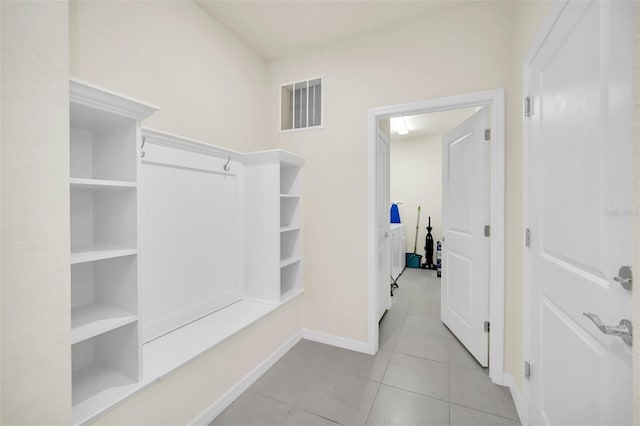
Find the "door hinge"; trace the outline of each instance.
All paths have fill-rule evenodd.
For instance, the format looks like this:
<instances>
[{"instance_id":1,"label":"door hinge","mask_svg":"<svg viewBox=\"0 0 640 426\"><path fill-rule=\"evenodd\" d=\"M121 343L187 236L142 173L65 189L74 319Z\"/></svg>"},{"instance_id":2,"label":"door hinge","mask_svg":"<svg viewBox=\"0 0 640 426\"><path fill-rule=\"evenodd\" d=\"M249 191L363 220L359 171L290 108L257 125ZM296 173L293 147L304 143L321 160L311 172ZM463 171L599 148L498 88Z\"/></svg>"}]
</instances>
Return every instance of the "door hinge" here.
<instances>
[{"instance_id":1,"label":"door hinge","mask_svg":"<svg viewBox=\"0 0 640 426\"><path fill-rule=\"evenodd\" d=\"M484 134L484 140L486 141L490 141L491 139L491 129L485 129Z\"/></svg>"},{"instance_id":2,"label":"door hinge","mask_svg":"<svg viewBox=\"0 0 640 426\"><path fill-rule=\"evenodd\" d=\"M533 105L532 98L530 97L525 97L524 100L524 116L527 117L531 117L533 114Z\"/></svg>"},{"instance_id":3,"label":"door hinge","mask_svg":"<svg viewBox=\"0 0 640 426\"><path fill-rule=\"evenodd\" d=\"M489 321L485 321L484 324L484 330L485 332L489 332L490 330L490 323Z\"/></svg>"},{"instance_id":4,"label":"door hinge","mask_svg":"<svg viewBox=\"0 0 640 426\"><path fill-rule=\"evenodd\" d=\"M527 248L530 248L531 246L531 232L529 228L526 228L525 231L525 244Z\"/></svg>"},{"instance_id":5,"label":"door hinge","mask_svg":"<svg viewBox=\"0 0 640 426\"><path fill-rule=\"evenodd\" d=\"M530 379L531 373L531 365L529 361L525 361L524 364L524 376L526 379Z\"/></svg>"},{"instance_id":6,"label":"door hinge","mask_svg":"<svg viewBox=\"0 0 640 426\"><path fill-rule=\"evenodd\" d=\"M485 225L484 228L484 236L486 237L490 237L490 225Z\"/></svg>"}]
</instances>

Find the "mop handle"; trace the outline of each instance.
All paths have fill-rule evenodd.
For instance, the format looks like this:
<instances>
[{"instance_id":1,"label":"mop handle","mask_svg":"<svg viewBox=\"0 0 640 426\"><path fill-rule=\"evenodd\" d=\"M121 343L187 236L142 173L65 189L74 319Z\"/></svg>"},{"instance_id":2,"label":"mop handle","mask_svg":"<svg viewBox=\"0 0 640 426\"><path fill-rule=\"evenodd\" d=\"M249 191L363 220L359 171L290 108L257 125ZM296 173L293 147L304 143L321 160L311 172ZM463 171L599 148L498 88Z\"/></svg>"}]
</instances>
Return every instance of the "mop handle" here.
<instances>
[{"instance_id":1,"label":"mop handle","mask_svg":"<svg viewBox=\"0 0 640 426\"><path fill-rule=\"evenodd\" d=\"M420 206L418 206L418 215L417 220L415 237L414 242L414 255L417 254L417 241L419 229L420 210Z\"/></svg>"}]
</instances>

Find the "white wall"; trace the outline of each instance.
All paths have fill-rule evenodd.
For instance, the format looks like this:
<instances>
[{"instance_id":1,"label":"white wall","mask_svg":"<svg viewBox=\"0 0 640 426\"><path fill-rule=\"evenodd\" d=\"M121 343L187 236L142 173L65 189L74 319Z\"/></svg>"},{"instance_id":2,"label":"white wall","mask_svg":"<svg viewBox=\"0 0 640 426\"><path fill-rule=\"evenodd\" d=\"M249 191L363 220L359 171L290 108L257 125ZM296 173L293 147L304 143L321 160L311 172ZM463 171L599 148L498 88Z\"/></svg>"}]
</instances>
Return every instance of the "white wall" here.
<instances>
[{"instance_id":1,"label":"white wall","mask_svg":"<svg viewBox=\"0 0 640 426\"><path fill-rule=\"evenodd\" d=\"M355 38L300 56L276 61L271 64L269 122L272 146L288 149L307 158L305 177L305 255L307 260L305 269L306 301L305 323L307 327L363 341L367 339L367 112L371 108L501 87L506 89L506 288L506 316L505 367L522 387L522 268L521 261L522 229L521 88L522 63L528 47L550 6L545 2L482 2L383 32ZM297 133L281 134L277 132L277 84L313 75L324 75L326 121L324 129Z\"/></svg>"},{"instance_id":2,"label":"white wall","mask_svg":"<svg viewBox=\"0 0 640 426\"><path fill-rule=\"evenodd\" d=\"M518 30L513 34L511 48L511 69L512 87L506 98L506 110L512 112L511 118L506 121L506 196L507 212L505 228L507 244L505 254L505 319L505 355L504 359L505 371L512 374L521 392L524 386L523 319L523 257L524 243L523 200L522 141L523 63L530 47L546 16L551 11L552 2L523 1L515 8L514 22Z\"/></svg>"},{"instance_id":3,"label":"white wall","mask_svg":"<svg viewBox=\"0 0 640 426\"><path fill-rule=\"evenodd\" d=\"M156 105L161 109L144 122L144 126L242 151L262 148L265 143L264 131L266 127L265 101L267 90L267 63L193 2L175 1L155 1L151 2L73 1L70 7L70 75Z\"/></svg>"},{"instance_id":4,"label":"white wall","mask_svg":"<svg viewBox=\"0 0 640 426\"><path fill-rule=\"evenodd\" d=\"M441 223L442 217L442 135L432 135L413 137L400 137L391 135L391 147L390 192L392 201L397 200L404 202L399 207L401 221L406 224L406 252L413 252L416 231L417 209L421 205L420 220L418 232L417 253L422 255L424 260L425 251L424 249L428 217L431 216L432 234L434 238L434 251L436 241L441 239L442 233ZM435 263L435 252L433 260Z\"/></svg>"},{"instance_id":5,"label":"white wall","mask_svg":"<svg viewBox=\"0 0 640 426\"><path fill-rule=\"evenodd\" d=\"M510 53L513 34L513 4L504 2L486 3L482 2L416 22L408 22L402 27L355 38L325 47L309 54L275 61L270 65L269 130L272 147L281 147L305 157L305 274L306 298L305 325L310 328L362 341L367 340L367 243L367 111L372 108L467 92L511 86L512 59ZM278 84L314 75L323 75L325 95L325 125L324 129L282 134L278 132ZM518 111L508 110L508 120L519 119ZM513 215L512 206L507 205L507 216ZM512 240L507 240L507 252L511 249ZM507 285L520 285L519 281Z\"/></svg>"},{"instance_id":6,"label":"white wall","mask_svg":"<svg viewBox=\"0 0 640 426\"><path fill-rule=\"evenodd\" d=\"M0 302L1 319L0 386L0 425L49 425L68 424L71 419L70 299L69 184L68 71L68 8L65 2L2 2L0 4L1 124L0 186L2 203L0 212L1 244L0 279L2 283Z\"/></svg>"},{"instance_id":7,"label":"white wall","mask_svg":"<svg viewBox=\"0 0 640 426\"><path fill-rule=\"evenodd\" d=\"M72 2L70 10L71 75L156 105L161 109L145 122L145 126L242 151L265 148L267 63L192 2ZM98 420L98 424L176 425L187 424L272 353L302 327L304 298L299 297L222 344L174 372L170 376L124 402Z\"/></svg>"}]
</instances>

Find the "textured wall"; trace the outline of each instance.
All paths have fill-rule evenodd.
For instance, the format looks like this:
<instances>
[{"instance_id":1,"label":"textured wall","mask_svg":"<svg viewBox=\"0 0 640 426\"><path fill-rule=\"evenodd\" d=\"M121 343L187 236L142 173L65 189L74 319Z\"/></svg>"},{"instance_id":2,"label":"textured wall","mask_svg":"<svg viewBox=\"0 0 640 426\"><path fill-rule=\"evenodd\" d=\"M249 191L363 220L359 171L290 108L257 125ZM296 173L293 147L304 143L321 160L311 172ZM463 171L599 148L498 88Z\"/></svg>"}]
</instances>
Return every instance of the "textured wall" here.
<instances>
[{"instance_id":1,"label":"textured wall","mask_svg":"<svg viewBox=\"0 0 640 426\"><path fill-rule=\"evenodd\" d=\"M68 68L68 8L66 2L14 2L2 1L1 6L1 135L0 186L2 203L0 212L1 240L1 303L0 401L2 409L0 423L6 425L29 424L49 425L68 424L71 418L70 304L69 187Z\"/></svg>"},{"instance_id":2,"label":"textured wall","mask_svg":"<svg viewBox=\"0 0 640 426\"><path fill-rule=\"evenodd\" d=\"M266 143L264 133L266 122L265 108L267 71L266 62L192 1L72 1L70 5L70 75L156 105L161 109L144 122L144 126L242 151L262 148Z\"/></svg>"}]
</instances>

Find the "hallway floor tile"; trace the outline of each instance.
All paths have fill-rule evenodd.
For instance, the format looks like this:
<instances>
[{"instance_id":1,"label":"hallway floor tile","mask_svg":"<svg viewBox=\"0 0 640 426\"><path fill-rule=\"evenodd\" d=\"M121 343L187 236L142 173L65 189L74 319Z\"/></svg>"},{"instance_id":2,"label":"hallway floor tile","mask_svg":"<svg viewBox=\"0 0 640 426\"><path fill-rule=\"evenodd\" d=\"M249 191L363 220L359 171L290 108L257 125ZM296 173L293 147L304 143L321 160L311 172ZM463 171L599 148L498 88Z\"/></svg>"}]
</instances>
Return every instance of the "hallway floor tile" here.
<instances>
[{"instance_id":1,"label":"hallway floor tile","mask_svg":"<svg viewBox=\"0 0 640 426\"><path fill-rule=\"evenodd\" d=\"M407 268L398 281L400 288L396 290L393 305L380 322L380 350L375 357L310 341L302 340L212 422L209 426L327 426L334 425L357 426L367 425L428 426L515 426L519 424L517 413L508 389L491 383L486 369L481 367L440 320L440 281L434 272Z\"/></svg>"}]
</instances>

